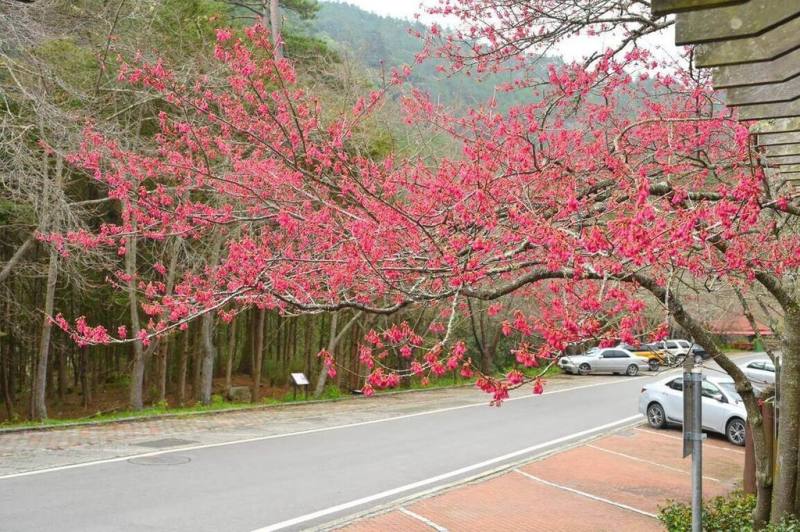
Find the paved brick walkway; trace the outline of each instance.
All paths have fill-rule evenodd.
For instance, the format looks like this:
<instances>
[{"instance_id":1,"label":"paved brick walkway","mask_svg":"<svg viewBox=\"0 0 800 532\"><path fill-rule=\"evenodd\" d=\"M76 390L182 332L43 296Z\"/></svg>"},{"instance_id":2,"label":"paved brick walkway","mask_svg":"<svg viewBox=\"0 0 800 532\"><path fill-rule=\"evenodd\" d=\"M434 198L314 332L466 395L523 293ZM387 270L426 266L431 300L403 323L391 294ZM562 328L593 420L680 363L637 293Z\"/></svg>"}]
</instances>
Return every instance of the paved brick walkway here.
<instances>
[{"instance_id":1,"label":"paved brick walkway","mask_svg":"<svg viewBox=\"0 0 800 532\"><path fill-rule=\"evenodd\" d=\"M681 458L680 432L675 430L658 431L637 427L609 435L512 469L495 476L452 488L447 491L392 508L384 513L359 519L337 529L348 532L423 531L437 530L486 532L517 530L554 532L605 531L654 531L663 530L656 518L658 508L670 499L688 502L690 495L690 460ZM742 449L713 436L704 443L704 497L711 497L729 492L741 483L744 454Z\"/></svg>"}]
</instances>

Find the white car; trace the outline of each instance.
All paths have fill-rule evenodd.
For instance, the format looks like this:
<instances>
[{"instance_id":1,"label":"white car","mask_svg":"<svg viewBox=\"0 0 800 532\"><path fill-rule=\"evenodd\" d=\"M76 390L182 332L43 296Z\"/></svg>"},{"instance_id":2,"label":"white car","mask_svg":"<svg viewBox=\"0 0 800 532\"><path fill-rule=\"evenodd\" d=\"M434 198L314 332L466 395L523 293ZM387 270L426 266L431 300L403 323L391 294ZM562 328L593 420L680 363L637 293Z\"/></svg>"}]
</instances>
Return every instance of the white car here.
<instances>
[{"instance_id":1,"label":"white car","mask_svg":"<svg viewBox=\"0 0 800 532\"><path fill-rule=\"evenodd\" d=\"M772 361L767 358L749 361L739 365L743 372L751 382L756 391L762 391L767 387L775 384L775 367Z\"/></svg>"},{"instance_id":2,"label":"white car","mask_svg":"<svg viewBox=\"0 0 800 532\"><path fill-rule=\"evenodd\" d=\"M716 376L706 376L702 383L702 422L704 430L724 434L731 443L742 446L745 441L746 412L740 396L735 390L733 381L730 377ZM639 411L646 416L650 426L654 428L662 428L671 423L682 424L683 419L683 376L674 376L656 383L646 385L642 388L639 401Z\"/></svg>"},{"instance_id":3,"label":"white car","mask_svg":"<svg viewBox=\"0 0 800 532\"><path fill-rule=\"evenodd\" d=\"M605 373L624 374L635 377L641 371L649 369L649 362L647 358L637 356L626 349L616 347L600 349L594 348L581 355L565 356L559 360L559 365L565 372L584 375L592 373Z\"/></svg>"},{"instance_id":4,"label":"white car","mask_svg":"<svg viewBox=\"0 0 800 532\"><path fill-rule=\"evenodd\" d=\"M673 357L686 356L689 352L692 346L692 343L686 340L680 339L668 339L648 344L651 346L666 352Z\"/></svg>"}]
</instances>

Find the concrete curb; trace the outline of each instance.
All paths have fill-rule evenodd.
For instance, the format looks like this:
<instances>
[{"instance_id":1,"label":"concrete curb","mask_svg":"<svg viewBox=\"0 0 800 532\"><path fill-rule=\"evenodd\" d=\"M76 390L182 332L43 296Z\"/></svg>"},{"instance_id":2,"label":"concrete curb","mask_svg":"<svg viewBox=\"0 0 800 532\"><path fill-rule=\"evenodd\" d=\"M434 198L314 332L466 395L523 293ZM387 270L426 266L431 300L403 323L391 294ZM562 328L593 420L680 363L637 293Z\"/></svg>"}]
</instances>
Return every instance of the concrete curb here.
<instances>
[{"instance_id":1,"label":"concrete curb","mask_svg":"<svg viewBox=\"0 0 800 532\"><path fill-rule=\"evenodd\" d=\"M343 517L314 527L302 529L306 532L327 532L336 530L352 523L393 511L409 503L448 492L463 486L474 484L498 477L518 467L542 460L554 455L582 446L591 441L642 425L642 420L637 420L609 430L590 435L560 447L540 453L532 457L526 457L462 479L431 488L358 512Z\"/></svg>"}]
</instances>

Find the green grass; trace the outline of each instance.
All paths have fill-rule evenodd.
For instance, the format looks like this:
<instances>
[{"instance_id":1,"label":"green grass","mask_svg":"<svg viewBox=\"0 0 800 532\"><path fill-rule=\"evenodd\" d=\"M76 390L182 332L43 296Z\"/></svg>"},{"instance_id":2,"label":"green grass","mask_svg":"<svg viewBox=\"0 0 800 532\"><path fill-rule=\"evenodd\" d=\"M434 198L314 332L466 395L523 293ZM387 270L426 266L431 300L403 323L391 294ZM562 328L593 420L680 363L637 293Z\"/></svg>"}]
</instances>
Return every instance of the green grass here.
<instances>
[{"instance_id":1,"label":"green grass","mask_svg":"<svg viewBox=\"0 0 800 532\"><path fill-rule=\"evenodd\" d=\"M239 410L253 407L254 403L233 403L222 400L215 400L212 396L212 402L208 405L197 405L171 408L162 404L156 405L139 410L120 410L112 412L99 413L89 416L74 418L48 419L44 421L8 421L0 423L0 429L12 428L17 429L43 427L54 427L78 423L93 422L111 422L129 418L143 418L167 414L179 416L202 412L222 410ZM265 398L260 404L273 404L279 402L270 398Z\"/></svg>"},{"instance_id":2,"label":"green grass","mask_svg":"<svg viewBox=\"0 0 800 532\"><path fill-rule=\"evenodd\" d=\"M181 407L170 407L163 402L140 410L121 410L110 412L99 412L90 416L72 418L48 419L44 421L21 421L13 420L0 423L0 429L20 429L44 427L56 427L89 422L111 422L133 418L145 418L168 414L178 417L198 413L216 411L234 411L268 405L299 403L315 400L310 392L307 397L299 390L295 399L293 390L288 390L281 399L264 398L258 403L238 403L226 402L221 395L214 394L209 405L196 405ZM433 379L426 385L422 385L419 378L413 378L409 387L404 389L414 390L439 389L474 384L475 378L465 379L459 375L454 379L452 373L437 379ZM327 385L319 400L336 400L348 396L334 385ZM562 372L554 365L545 373L544 377L551 377ZM521 370L528 376L536 376L540 371L540 367ZM398 389L376 390L376 394L389 393ZM507 372L498 372L497 376L503 375Z\"/></svg>"}]
</instances>

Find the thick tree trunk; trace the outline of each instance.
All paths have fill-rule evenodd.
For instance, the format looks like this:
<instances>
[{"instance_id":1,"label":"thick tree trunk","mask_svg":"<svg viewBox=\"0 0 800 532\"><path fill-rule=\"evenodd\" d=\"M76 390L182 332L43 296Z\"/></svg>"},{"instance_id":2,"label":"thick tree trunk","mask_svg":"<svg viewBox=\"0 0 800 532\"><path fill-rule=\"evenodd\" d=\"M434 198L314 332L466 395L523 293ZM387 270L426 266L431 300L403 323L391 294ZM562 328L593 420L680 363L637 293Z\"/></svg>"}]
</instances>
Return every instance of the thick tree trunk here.
<instances>
[{"instance_id":1,"label":"thick tree trunk","mask_svg":"<svg viewBox=\"0 0 800 532\"><path fill-rule=\"evenodd\" d=\"M67 385L66 356L63 349L59 349L57 359L58 387L58 398L61 403L64 403Z\"/></svg>"},{"instance_id":2,"label":"thick tree trunk","mask_svg":"<svg viewBox=\"0 0 800 532\"><path fill-rule=\"evenodd\" d=\"M166 400L166 390L168 366L168 354L170 342L170 338L163 338L159 346L158 363L158 370L157 374L158 382L158 402L163 404Z\"/></svg>"},{"instance_id":3,"label":"thick tree trunk","mask_svg":"<svg viewBox=\"0 0 800 532\"><path fill-rule=\"evenodd\" d=\"M203 356L201 366L201 384L199 398L200 402L205 405L210 404L213 384L213 377L214 361L216 358L217 350L214 344L214 327L215 317L213 313L208 312L202 316L201 334L203 345Z\"/></svg>"},{"instance_id":4,"label":"thick tree trunk","mask_svg":"<svg viewBox=\"0 0 800 532\"><path fill-rule=\"evenodd\" d=\"M275 50L275 55L278 59L283 57L283 53L281 37L281 15L280 11L279 0L270 0L270 5L269 9L270 15L270 27L271 35Z\"/></svg>"},{"instance_id":5,"label":"thick tree trunk","mask_svg":"<svg viewBox=\"0 0 800 532\"><path fill-rule=\"evenodd\" d=\"M237 321L235 320L230 323L228 330L228 338L227 355L225 375L225 389L226 393L229 392L232 385L232 373L233 363L235 358L237 345L236 341L237 337Z\"/></svg>"},{"instance_id":6,"label":"thick tree trunk","mask_svg":"<svg viewBox=\"0 0 800 532\"><path fill-rule=\"evenodd\" d=\"M311 347L310 343L311 339L311 318L313 317L308 315L303 318L303 331L304 365L304 372L307 376L311 374Z\"/></svg>"},{"instance_id":7,"label":"thick tree trunk","mask_svg":"<svg viewBox=\"0 0 800 532\"><path fill-rule=\"evenodd\" d=\"M183 342L179 360L178 377L178 382L177 386L178 390L178 402L181 406L185 403L186 397L186 383L188 367L188 361L190 345L190 328L188 328L184 331L183 338Z\"/></svg>"},{"instance_id":8,"label":"thick tree trunk","mask_svg":"<svg viewBox=\"0 0 800 532\"><path fill-rule=\"evenodd\" d=\"M52 325L51 319L54 309L54 302L58 271L58 254L54 247L49 250L49 260L43 318L37 364L32 390L33 396L32 408L35 419L42 420L47 419L46 392L48 362Z\"/></svg>"},{"instance_id":9,"label":"thick tree trunk","mask_svg":"<svg viewBox=\"0 0 800 532\"><path fill-rule=\"evenodd\" d=\"M255 344L255 332L257 325L258 314L257 309L250 309L245 316L244 338L245 342L244 350L238 365L238 372L252 376L254 363L253 356Z\"/></svg>"},{"instance_id":10,"label":"thick tree trunk","mask_svg":"<svg viewBox=\"0 0 800 532\"><path fill-rule=\"evenodd\" d=\"M168 360L169 348L172 341L171 337L162 339L159 346L158 367L158 402L162 403L166 402L166 394L168 366ZM174 288L175 279L177 272L177 266L180 249L178 241L174 241L170 256L170 262L167 275L165 294L172 295Z\"/></svg>"},{"instance_id":11,"label":"thick tree trunk","mask_svg":"<svg viewBox=\"0 0 800 532\"><path fill-rule=\"evenodd\" d=\"M80 373L81 377L81 382L82 404L84 408L88 408L91 401L90 373L88 352L86 348L81 348L80 353L80 363L81 369Z\"/></svg>"},{"instance_id":12,"label":"thick tree trunk","mask_svg":"<svg viewBox=\"0 0 800 532\"><path fill-rule=\"evenodd\" d=\"M357 321L363 312L359 311L353 316L337 334L338 316L338 312L334 313L331 321L329 339L327 348L328 352L334 355L337 345L347 332ZM327 371L324 365L320 365L320 370L314 392L314 397L319 398L324 390L327 379Z\"/></svg>"},{"instance_id":13,"label":"thick tree trunk","mask_svg":"<svg viewBox=\"0 0 800 532\"><path fill-rule=\"evenodd\" d=\"M51 319L54 313L54 306L55 292L58 275L58 253L52 245L49 250L49 257L44 306L44 312L37 360L36 371L32 384L31 410L34 418L42 420L47 418L46 396L48 363L52 325ZM60 156L56 158L54 184L52 188L48 181L48 155L44 154L43 163L43 173L44 179L43 202L44 209L49 209L52 189L60 190L63 182L63 160ZM53 224L53 213L47 210L41 214L42 218L40 229L44 231L50 231L54 229Z\"/></svg>"},{"instance_id":14,"label":"thick tree trunk","mask_svg":"<svg viewBox=\"0 0 800 532\"><path fill-rule=\"evenodd\" d=\"M328 341L327 351L333 355L335 349L339 312L334 312L330 324L329 343ZM321 364L317 381L314 392L314 398L319 398L324 390L328 374L327 369L324 364Z\"/></svg>"},{"instance_id":15,"label":"thick tree trunk","mask_svg":"<svg viewBox=\"0 0 800 532\"><path fill-rule=\"evenodd\" d=\"M202 374L201 372L203 355L202 350L203 350L202 339L202 322L201 324L201 331L200 345L195 347L195 349L192 355L192 394L195 401L199 401L200 399L201 380Z\"/></svg>"},{"instance_id":16,"label":"thick tree trunk","mask_svg":"<svg viewBox=\"0 0 800 532\"><path fill-rule=\"evenodd\" d=\"M12 370L10 366L11 345L5 350L0 350L0 386L2 386L3 398L8 419L10 420L14 418L14 403L11 392L11 379L8 377Z\"/></svg>"},{"instance_id":17,"label":"thick tree trunk","mask_svg":"<svg viewBox=\"0 0 800 532\"><path fill-rule=\"evenodd\" d=\"M777 438L776 471L773 497L771 521L776 524L786 515L795 513L795 498L798 473L798 435L800 416L800 309L791 309L785 313L785 330L780 372L778 410L779 428Z\"/></svg>"},{"instance_id":18,"label":"thick tree trunk","mask_svg":"<svg viewBox=\"0 0 800 532\"><path fill-rule=\"evenodd\" d=\"M202 404L206 405L210 404L212 394L214 366L217 355L217 350L214 342L215 336L214 332L215 320L215 313L211 312L207 312L202 316L201 334L203 345L203 354L201 370L201 385L199 399ZM216 268L219 262L223 237L222 233L219 233L213 237L211 253L209 260L209 266L212 271Z\"/></svg>"},{"instance_id":19,"label":"thick tree trunk","mask_svg":"<svg viewBox=\"0 0 800 532\"><path fill-rule=\"evenodd\" d=\"M126 273L128 277L127 288L129 304L129 310L133 343L132 349L133 353L131 376L129 391L129 407L134 410L141 410L143 406L143 397L144 375L146 365L144 349L141 339L139 338L140 324L138 310L138 299L136 289L136 271L137 237L133 233L127 240L125 260L126 268Z\"/></svg>"},{"instance_id":20,"label":"thick tree trunk","mask_svg":"<svg viewBox=\"0 0 800 532\"><path fill-rule=\"evenodd\" d=\"M251 401L255 403L259 401L263 361L264 341L264 337L266 309L259 309L253 348L255 360L253 370L253 388Z\"/></svg>"}]
</instances>

